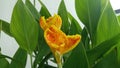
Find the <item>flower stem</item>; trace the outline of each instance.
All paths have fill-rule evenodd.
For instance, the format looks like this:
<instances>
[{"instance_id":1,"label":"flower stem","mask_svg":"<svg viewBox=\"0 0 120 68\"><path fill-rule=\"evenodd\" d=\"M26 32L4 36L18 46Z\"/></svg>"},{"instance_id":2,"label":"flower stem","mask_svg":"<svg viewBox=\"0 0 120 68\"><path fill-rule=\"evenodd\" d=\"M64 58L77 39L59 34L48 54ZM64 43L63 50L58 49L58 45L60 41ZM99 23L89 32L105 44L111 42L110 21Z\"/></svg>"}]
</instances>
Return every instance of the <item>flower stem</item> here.
<instances>
[{"instance_id":1,"label":"flower stem","mask_svg":"<svg viewBox=\"0 0 120 68\"><path fill-rule=\"evenodd\" d=\"M62 68L62 56L59 52L55 52L54 56L55 54L55 58L57 62L58 68Z\"/></svg>"},{"instance_id":2,"label":"flower stem","mask_svg":"<svg viewBox=\"0 0 120 68\"><path fill-rule=\"evenodd\" d=\"M58 68L62 68L62 63L58 63Z\"/></svg>"}]
</instances>

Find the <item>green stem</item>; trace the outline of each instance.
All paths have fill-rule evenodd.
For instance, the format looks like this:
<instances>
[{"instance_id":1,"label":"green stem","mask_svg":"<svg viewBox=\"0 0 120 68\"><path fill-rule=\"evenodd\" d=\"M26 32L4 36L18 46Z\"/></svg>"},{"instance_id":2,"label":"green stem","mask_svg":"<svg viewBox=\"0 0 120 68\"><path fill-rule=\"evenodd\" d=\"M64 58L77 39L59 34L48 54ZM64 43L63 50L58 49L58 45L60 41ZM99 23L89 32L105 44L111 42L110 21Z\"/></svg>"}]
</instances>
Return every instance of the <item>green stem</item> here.
<instances>
[{"instance_id":1,"label":"green stem","mask_svg":"<svg viewBox=\"0 0 120 68\"><path fill-rule=\"evenodd\" d=\"M62 68L62 63L58 63L58 68Z\"/></svg>"},{"instance_id":2,"label":"green stem","mask_svg":"<svg viewBox=\"0 0 120 68\"><path fill-rule=\"evenodd\" d=\"M58 68L62 68L62 56L59 52L55 52L54 56L55 54L55 58L57 62Z\"/></svg>"}]
</instances>

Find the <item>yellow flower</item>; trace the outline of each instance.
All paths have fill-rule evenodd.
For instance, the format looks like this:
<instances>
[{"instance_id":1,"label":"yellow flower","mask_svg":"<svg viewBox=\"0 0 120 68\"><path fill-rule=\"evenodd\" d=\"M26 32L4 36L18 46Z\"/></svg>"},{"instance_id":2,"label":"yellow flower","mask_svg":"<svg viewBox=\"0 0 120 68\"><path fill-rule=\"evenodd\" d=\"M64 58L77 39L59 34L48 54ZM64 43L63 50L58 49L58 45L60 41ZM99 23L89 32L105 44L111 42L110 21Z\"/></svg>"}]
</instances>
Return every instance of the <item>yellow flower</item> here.
<instances>
[{"instance_id":1,"label":"yellow flower","mask_svg":"<svg viewBox=\"0 0 120 68\"><path fill-rule=\"evenodd\" d=\"M46 19L43 17L40 18L40 25L41 27L44 31L44 37L47 43L51 49L55 57L59 67L59 64L61 67L61 56L66 53L68 52L77 46L77 45L80 41L81 40L81 36L77 34L75 35L68 35L68 36L63 32L60 30L62 23L62 21L59 15L55 15L52 17L48 17L50 18Z\"/></svg>"},{"instance_id":2,"label":"yellow flower","mask_svg":"<svg viewBox=\"0 0 120 68\"><path fill-rule=\"evenodd\" d=\"M60 29L62 24L62 21L60 16L56 14L52 17L47 18L49 19L45 19L45 17L41 17L40 20L40 25L43 30L45 30L51 26L51 25L55 25L56 27Z\"/></svg>"},{"instance_id":3,"label":"yellow flower","mask_svg":"<svg viewBox=\"0 0 120 68\"><path fill-rule=\"evenodd\" d=\"M55 26L53 25L50 26L50 27L46 29L44 33L44 37L47 43L53 52L53 53L57 52L61 55L62 55L68 52L77 46L77 45L80 41L81 40L81 36L77 34L75 35L70 36L69 34L67 37L67 35Z\"/></svg>"}]
</instances>

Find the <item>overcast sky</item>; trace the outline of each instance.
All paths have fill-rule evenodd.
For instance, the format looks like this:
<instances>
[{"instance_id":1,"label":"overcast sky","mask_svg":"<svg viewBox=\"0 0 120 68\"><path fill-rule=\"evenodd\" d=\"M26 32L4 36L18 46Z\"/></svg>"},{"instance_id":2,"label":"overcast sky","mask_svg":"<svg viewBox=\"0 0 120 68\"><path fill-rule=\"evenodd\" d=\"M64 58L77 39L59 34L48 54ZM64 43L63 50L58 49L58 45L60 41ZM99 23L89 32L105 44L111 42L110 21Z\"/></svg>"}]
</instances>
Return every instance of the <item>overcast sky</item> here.
<instances>
[{"instance_id":1,"label":"overcast sky","mask_svg":"<svg viewBox=\"0 0 120 68\"><path fill-rule=\"evenodd\" d=\"M18 47L18 46L14 39L6 35L2 32L1 35L0 42L0 46L2 49L2 53L6 54L10 56L13 56ZM2 19L8 22L10 22L13 8L17 0L0 0L0 19ZM57 11L58 6L61 0L52 0L53 1L54 1L52 5L51 2L52 4L51 0L47 0L42 0L48 8L52 14L56 13ZM74 17L76 17L75 10L73 10L74 8L74 3L73 5L74 1L75 0L65 0L65 5L66 3L67 8L69 11L70 12L71 12ZM120 0L110 0L113 8L115 11L115 9L119 9L120 7ZM30 65L29 64L31 63L28 63L26 68L31 68L29 67ZM28 60L29 62L29 59Z\"/></svg>"}]
</instances>

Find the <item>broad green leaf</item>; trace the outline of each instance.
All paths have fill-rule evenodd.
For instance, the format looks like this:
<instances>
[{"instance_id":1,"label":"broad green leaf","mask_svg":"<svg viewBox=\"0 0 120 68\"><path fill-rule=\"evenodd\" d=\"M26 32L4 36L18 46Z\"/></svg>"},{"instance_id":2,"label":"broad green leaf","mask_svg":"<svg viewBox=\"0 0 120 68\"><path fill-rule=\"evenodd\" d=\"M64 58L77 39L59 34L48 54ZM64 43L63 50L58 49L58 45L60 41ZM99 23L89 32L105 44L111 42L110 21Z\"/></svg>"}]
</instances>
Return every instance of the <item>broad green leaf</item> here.
<instances>
[{"instance_id":1,"label":"broad green leaf","mask_svg":"<svg viewBox=\"0 0 120 68\"><path fill-rule=\"evenodd\" d=\"M37 10L29 0L26 0L25 5L26 3L26 5L29 9L36 20L39 21L39 18L40 16Z\"/></svg>"},{"instance_id":2,"label":"broad green leaf","mask_svg":"<svg viewBox=\"0 0 120 68\"><path fill-rule=\"evenodd\" d=\"M120 23L120 15L117 16L117 17L119 21L119 25Z\"/></svg>"},{"instance_id":3,"label":"broad green leaf","mask_svg":"<svg viewBox=\"0 0 120 68\"><path fill-rule=\"evenodd\" d=\"M113 10L109 1L108 4L107 4L105 9L104 10L103 14L101 15L97 29L97 40L96 38L97 43L95 44L98 44L105 40L107 40L115 36L120 33L120 24L119 26L120 23L119 23L114 11ZM117 51L118 61L119 63L119 53L120 55L119 50L120 44L117 44L118 48L117 46ZM112 59L111 60L115 59L111 57ZM109 42L111 43L114 41ZM113 52L116 53L116 51ZM107 62L110 63L112 62Z\"/></svg>"},{"instance_id":4,"label":"broad green leaf","mask_svg":"<svg viewBox=\"0 0 120 68\"><path fill-rule=\"evenodd\" d=\"M80 43L72 52L71 54L65 63L64 62L63 68L91 68L89 66L88 59L87 58L85 49L82 43Z\"/></svg>"},{"instance_id":5,"label":"broad green leaf","mask_svg":"<svg viewBox=\"0 0 120 68\"><path fill-rule=\"evenodd\" d=\"M112 48L112 49L116 47L117 45L115 44L118 44L120 40L120 34L119 34L114 37L105 41L98 45L96 46L98 47L96 47L91 50L87 52L88 57L91 64L95 63L95 61L99 60L101 58Z\"/></svg>"},{"instance_id":6,"label":"broad green leaf","mask_svg":"<svg viewBox=\"0 0 120 68\"><path fill-rule=\"evenodd\" d=\"M38 47L37 45L38 50L38 54L36 56L34 63L34 67L36 68L37 64L39 64L43 61L41 60L45 60L42 58L47 56L45 55L48 55L50 52L50 50L46 42L45 41L44 37L44 33L42 29L40 27L39 31L39 35L38 38L39 36L38 41Z\"/></svg>"},{"instance_id":7,"label":"broad green leaf","mask_svg":"<svg viewBox=\"0 0 120 68\"><path fill-rule=\"evenodd\" d=\"M18 43L20 47L24 49L30 53L35 49L38 41L37 42L38 38L38 25L31 13L28 9L23 3L22 0L18 0L13 10L11 23L10 26L11 31L14 37Z\"/></svg>"},{"instance_id":8,"label":"broad green leaf","mask_svg":"<svg viewBox=\"0 0 120 68\"><path fill-rule=\"evenodd\" d=\"M93 68L119 68L118 65L117 60L116 56L117 58L116 53L115 54L113 50L111 53L110 53L106 56L99 60L102 60L96 64Z\"/></svg>"},{"instance_id":9,"label":"broad green leaf","mask_svg":"<svg viewBox=\"0 0 120 68\"><path fill-rule=\"evenodd\" d=\"M18 49L14 56L13 57L14 60L12 60L9 66L9 68L25 68L26 64L27 56L27 52L21 48L18 48Z\"/></svg>"},{"instance_id":10,"label":"broad green leaf","mask_svg":"<svg viewBox=\"0 0 120 68\"><path fill-rule=\"evenodd\" d=\"M120 46L118 46L117 49L117 54L119 66L120 68ZM120 15L118 16L117 17L120 25ZM120 45L119 43L118 45Z\"/></svg>"},{"instance_id":11,"label":"broad green leaf","mask_svg":"<svg viewBox=\"0 0 120 68\"><path fill-rule=\"evenodd\" d=\"M50 12L49 11L45 5L43 4L41 0L38 0L42 6L40 12L41 17L42 16L46 16L44 17L47 18L51 16Z\"/></svg>"},{"instance_id":12,"label":"broad green leaf","mask_svg":"<svg viewBox=\"0 0 120 68\"><path fill-rule=\"evenodd\" d=\"M75 49L73 49L69 57L68 57L68 59L66 60L65 63L64 63L63 68L91 68L89 67L88 59L86 54L86 52L83 44L82 44L82 40L81 43L78 44L77 47L75 47ZM82 28L78 24L72 16L70 16L71 19L70 20L71 20L71 27L70 27L71 34L80 34L81 33L81 30L80 29ZM76 25L78 25L76 28ZM73 29L72 29L73 28ZM78 29L79 29L79 30ZM80 30L80 31L79 30ZM73 33L72 33L73 32Z\"/></svg>"},{"instance_id":13,"label":"broad green leaf","mask_svg":"<svg viewBox=\"0 0 120 68\"><path fill-rule=\"evenodd\" d=\"M120 46L118 46L117 49L117 56L118 60L117 58L118 62L119 68L120 66ZM119 43L118 45L120 45Z\"/></svg>"},{"instance_id":14,"label":"broad green leaf","mask_svg":"<svg viewBox=\"0 0 120 68\"><path fill-rule=\"evenodd\" d=\"M1 54L1 50L0 53L0 68L8 68L9 66L9 62L5 59L6 57Z\"/></svg>"},{"instance_id":15,"label":"broad green leaf","mask_svg":"<svg viewBox=\"0 0 120 68\"><path fill-rule=\"evenodd\" d=\"M69 13L68 12L68 16L71 22L70 26L69 33L70 34L72 35L77 33L80 34L82 30L82 27L81 29L80 25L74 17Z\"/></svg>"},{"instance_id":16,"label":"broad green leaf","mask_svg":"<svg viewBox=\"0 0 120 68\"><path fill-rule=\"evenodd\" d=\"M46 44L45 40L41 40L42 44L39 46L39 50L34 62L34 67L38 66L37 65L37 64L41 64L42 63L42 59L43 61L45 57L50 53L50 49L49 48ZM44 57L44 58L43 59L43 57Z\"/></svg>"},{"instance_id":17,"label":"broad green leaf","mask_svg":"<svg viewBox=\"0 0 120 68\"><path fill-rule=\"evenodd\" d=\"M7 34L7 35L12 36L10 30L10 24L8 22L1 20L0 19L1 24L0 27L1 25L0 30L1 30Z\"/></svg>"},{"instance_id":18,"label":"broad green leaf","mask_svg":"<svg viewBox=\"0 0 120 68\"><path fill-rule=\"evenodd\" d=\"M89 32L91 41L92 45L93 44L95 43L95 39L96 31L99 19L101 14L102 14L103 10L104 9L106 5L108 0L75 0L75 7L77 15L82 22L85 26L86 27L88 32Z\"/></svg>"},{"instance_id":19,"label":"broad green leaf","mask_svg":"<svg viewBox=\"0 0 120 68\"><path fill-rule=\"evenodd\" d=\"M64 0L61 0L61 2L58 9L58 14L61 16L62 20L62 28L60 28L64 31L62 32L65 32L67 35L69 30L70 24L68 20L68 15L67 10L65 5Z\"/></svg>"},{"instance_id":20,"label":"broad green leaf","mask_svg":"<svg viewBox=\"0 0 120 68\"><path fill-rule=\"evenodd\" d=\"M38 38L39 36L38 41L38 47L37 45L38 49L38 53L35 59L34 63L34 67L38 66L37 65L37 64L41 64L42 60L45 60L42 58L49 54L50 50L50 49L46 43L44 39L44 33L42 29L41 28L40 26L39 33L39 34ZM51 15L47 8L46 7L42 2L43 1L38 0L42 6L40 12L41 17L42 16L46 16L44 17L47 18L51 16Z\"/></svg>"},{"instance_id":21,"label":"broad green leaf","mask_svg":"<svg viewBox=\"0 0 120 68\"><path fill-rule=\"evenodd\" d=\"M44 65L48 65L44 62L48 62L49 58L53 57L52 54L52 52L48 53L48 54L43 57L45 57L41 62L39 65L39 67L45 68L46 66ZM53 62L55 63L54 60Z\"/></svg>"},{"instance_id":22,"label":"broad green leaf","mask_svg":"<svg viewBox=\"0 0 120 68\"><path fill-rule=\"evenodd\" d=\"M9 62L4 58L0 58L0 68L9 68Z\"/></svg>"},{"instance_id":23,"label":"broad green leaf","mask_svg":"<svg viewBox=\"0 0 120 68\"><path fill-rule=\"evenodd\" d=\"M49 66L51 65L44 64L44 67L42 68L55 68L57 67ZM39 68L41 68L40 66Z\"/></svg>"},{"instance_id":24,"label":"broad green leaf","mask_svg":"<svg viewBox=\"0 0 120 68\"><path fill-rule=\"evenodd\" d=\"M97 40L96 38L97 43L95 44L98 44L102 42L111 38L120 33L120 29L119 31L120 27L120 25L119 24L116 16L110 4L110 3L109 1L105 9L104 10L104 11L101 16L99 22L97 29Z\"/></svg>"},{"instance_id":25,"label":"broad green leaf","mask_svg":"<svg viewBox=\"0 0 120 68\"><path fill-rule=\"evenodd\" d=\"M81 33L82 38L81 42L82 41L86 50L90 50L92 48L91 45L90 43L89 45L90 39L88 35L87 29L84 27Z\"/></svg>"}]
</instances>

